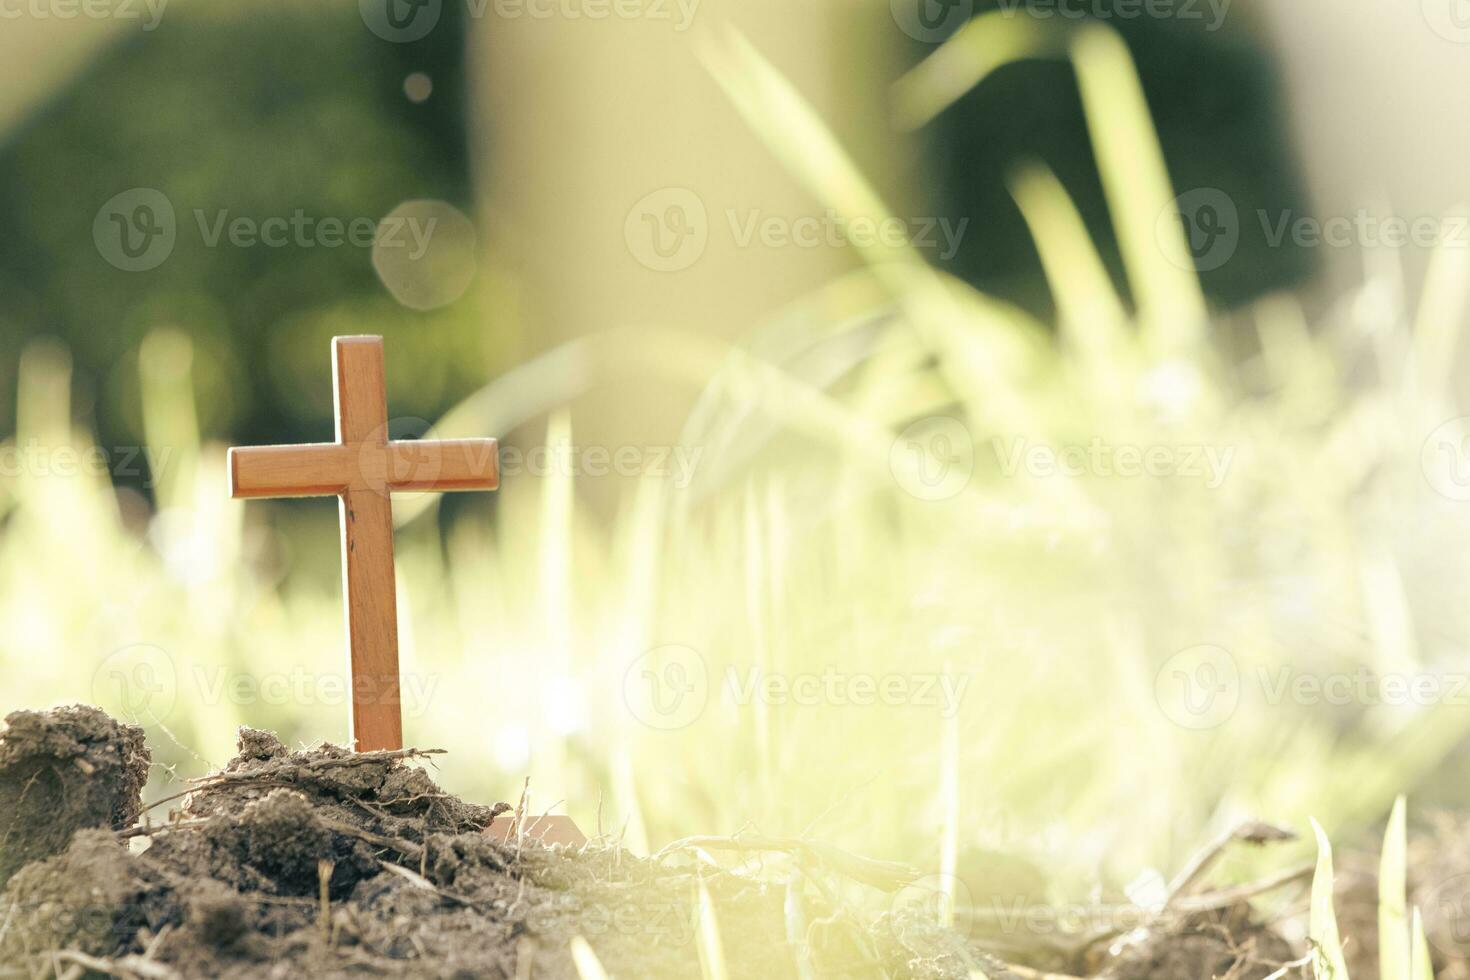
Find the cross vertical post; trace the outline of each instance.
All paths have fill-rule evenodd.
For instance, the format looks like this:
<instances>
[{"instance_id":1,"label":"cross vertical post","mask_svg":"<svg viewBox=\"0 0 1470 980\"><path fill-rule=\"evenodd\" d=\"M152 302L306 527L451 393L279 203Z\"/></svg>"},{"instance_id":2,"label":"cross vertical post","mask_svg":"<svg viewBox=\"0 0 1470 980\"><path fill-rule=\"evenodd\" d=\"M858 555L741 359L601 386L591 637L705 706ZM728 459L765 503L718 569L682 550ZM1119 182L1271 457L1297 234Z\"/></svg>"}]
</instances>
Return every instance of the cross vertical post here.
<instances>
[{"instance_id":1,"label":"cross vertical post","mask_svg":"<svg viewBox=\"0 0 1470 980\"><path fill-rule=\"evenodd\" d=\"M386 480L374 472L363 473L367 486L348 486L339 498L347 636L349 641L351 693L350 723L358 751L403 747L391 501ZM337 443L359 447L359 461L367 470L381 448L381 458L386 458L388 431L383 344L379 337L336 338L333 349Z\"/></svg>"},{"instance_id":2,"label":"cross vertical post","mask_svg":"<svg viewBox=\"0 0 1470 980\"><path fill-rule=\"evenodd\" d=\"M339 496L346 625L351 693L350 724L356 751L403 748L391 495L392 491L454 491L498 488L499 469L496 440L396 441L389 439L383 345L381 337L336 337L333 342L334 395L337 439L335 443L237 448L229 450L230 493L237 498Z\"/></svg>"}]
</instances>

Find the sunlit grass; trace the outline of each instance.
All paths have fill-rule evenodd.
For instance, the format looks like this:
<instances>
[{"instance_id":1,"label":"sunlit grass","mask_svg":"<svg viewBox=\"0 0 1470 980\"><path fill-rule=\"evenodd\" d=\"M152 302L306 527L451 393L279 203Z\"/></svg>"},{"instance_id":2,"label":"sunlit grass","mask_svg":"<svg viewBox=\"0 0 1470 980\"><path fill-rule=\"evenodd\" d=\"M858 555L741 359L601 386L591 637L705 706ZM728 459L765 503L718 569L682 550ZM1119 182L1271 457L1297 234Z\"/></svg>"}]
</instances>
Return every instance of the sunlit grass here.
<instances>
[{"instance_id":1,"label":"sunlit grass","mask_svg":"<svg viewBox=\"0 0 1470 980\"><path fill-rule=\"evenodd\" d=\"M1314 975L1321 980L1348 980L1348 976L1342 940L1338 927L1334 907L1334 874L1331 846L1324 832L1314 819L1312 823L1318 845L1318 858L1311 891L1309 936L1313 947L1313 961Z\"/></svg>"},{"instance_id":2,"label":"sunlit grass","mask_svg":"<svg viewBox=\"0 0 1470 980\"><path fill-rule=\"evenodd\" d=\"M1412 918L1406 915L1407 869L1406 799L1401 795L1395 802L1385 833L1380 858L1379 874L1377 956L1380 966L1380 980L1433 980L1433 969L1419 909L1414 907ZM1338 927L1334 906L1334 877L1331 845L1319 824L1313 819L1312 826L1317 840L1318 856L1311 890L1309 924L1313 970L1318 980L1348 980L1344 941Z\"/></svg>"},{"instance_id":3,"label":"sunlit grass","mask_svg":"<svg viewBox=\"0 0 1470 980\"><path fill-rule=\"evenodd\" d=\"M1289 297L1260 304L1246 354L1206 324L1198 285L1156 228L1172 197L1125 49L1102 28L1038 50L1074 59L1138 308L1116 295L1063 187L1040 162L1017 173L1010 187L1034 233L1061 316L1056 330L923 264L911 248L873 249L867 267L778 312L732 349L656 325L582 339L498 378L440 422L441 436L540 430L548 447L576 442L576 420L563 410L594 378L624 374L703 386L679 443L703 453L691 487L644 479L609 523L593 518L572 475L508 478L491 520L478 510L445 524L432 496L399 502L398 548L407 734L415 744L449 748L442 781L463 795L513 799L529 773L538 810L555 804L641 850L689 833L809 833L860 851L960 871L965 850L980 845L1034 856L1068 898L1099 874L1130 881L1142 867L1172 868L1200 841L1246 814L1348 830L1378 820L1397 794L1420 786L1466 734L1465 712L1441 705L1305 704L1265 693L1283 664L1300 675L1459 669L1470 620L1455 585L1470 573L1466 512L1425 481L1420 452L1432 430L1458 413L1446 366L1463 313L1467 272L1458 255L1440 257L1425 302L1404 310L1372 280L1330 320L1309 329ZM103 472L65 476L33 466L0 475L0 613L7 707L79 700L138 709L136 685L157 689L140 714L160 758L189 774L226 761L237 724L275 727L291 740L344 739L346 709L319 691L276 699L230 694L233 680L336 676L344 669L332 502L248 506L226 499L222 446L201 442L191 406L188 345L163 331L140 350L144 422L162 469L155 514L111 490ZM744 40L729 37L705 54L744 117L823 201L849 217L883 217L885 205L795 90ZM753 670L784 679L834 670L849 678L942 677L964 685L953 719L936 704L739 703L725 682ZM1011 445L1084 446L1096 438L1113 447L1181 447L1230 455L1225 478L1042 475L1001 465ZM645 652L670 645L692 650L708 670L709 704L679 727L648 726L625 700L625 675ZM89 449L88 433L73 431L65 355L38 345L21 364L16 447ZM1226 649L1239 670L1239 706L1210 725L1185 725L1158 689L1171 656L1206 643ZM973 475L950 496L916 493L904 432L915 420L953 418L972 450ZM915 73L900 92L930 116L960 91L972 33L936 53L940 86ZM115 655L138 643L160 653Z\"/></svg>"},{"instance_id":4,"label":"sunlit grass","mask_svg":"<svg viewBox=\"0 0 1470 980\"><path fill-rule=\"evenodd\" d=\"M1411 935L1407 912L1407 866L1406 799L1401 795L1396 801L1389 820L1382 847L1379 874L1378 919L1378 955L1382 980L1411 980Z\"/></svg>"},{"instance_id":5,"label":"sunlit grass","mask_svg":"<svg viewBox=\"0 0 1470 980\"><path fill-rule=\"evenodd\" d=\"M703 881L696 884L698 917L697 947L703 980L728 980L729 973L725 958L715 905Z\"/></svg>"}]
</instances>

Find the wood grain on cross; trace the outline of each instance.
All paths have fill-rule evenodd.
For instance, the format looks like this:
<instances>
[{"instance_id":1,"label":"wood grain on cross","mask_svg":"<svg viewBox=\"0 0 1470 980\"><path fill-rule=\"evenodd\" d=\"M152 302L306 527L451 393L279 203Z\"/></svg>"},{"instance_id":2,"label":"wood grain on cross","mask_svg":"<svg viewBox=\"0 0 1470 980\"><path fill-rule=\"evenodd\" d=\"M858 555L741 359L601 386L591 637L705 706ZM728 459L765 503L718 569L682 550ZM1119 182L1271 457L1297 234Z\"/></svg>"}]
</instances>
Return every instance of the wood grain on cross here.
<instances>
[{"instance_id":1,"label":"wood grain on cross","mask_svg":"<svg viewBox=\"0 0 1470 980\"><path fill-rule=\"evenodd\" d=\"M497 440L394 441L389 438L382 338L371 336L334 338L333 347L337 441L333 443L237 448L229 450L230 487L233 498L339 496L340 504L345 603L351 674L351 728L357 752L403 748L391 499L393 491L489 490L498 487Z\"/></svg>"}]
</instances>

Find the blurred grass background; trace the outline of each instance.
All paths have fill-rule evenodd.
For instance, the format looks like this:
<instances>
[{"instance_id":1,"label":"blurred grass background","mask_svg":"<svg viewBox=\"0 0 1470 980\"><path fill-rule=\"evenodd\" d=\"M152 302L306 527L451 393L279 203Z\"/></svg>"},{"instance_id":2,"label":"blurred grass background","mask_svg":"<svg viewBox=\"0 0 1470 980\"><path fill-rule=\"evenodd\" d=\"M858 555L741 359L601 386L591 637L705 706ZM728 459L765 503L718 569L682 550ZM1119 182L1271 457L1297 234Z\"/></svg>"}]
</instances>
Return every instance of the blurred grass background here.
<instances>
[{"instance_id":1,"label":"blurred grass background","mask_svg":"<svg viewBox=\"0 0 1470 980\"><path fill-rule=\"evenodd\" d=\"M592 271L588 293L691 290L721 325L727 297L766 310L740 330L618 311L570 326L582 281L555 288L556 317L537 314L547 275L522 263L558 248L568 277L596 260L577 228L497 228L496 201L598 194L598 159L580 157L571 118L545 187L493 173L497 138L543 146L558 119L528 84L537 131L483 125L482 31L450 14L423 43L382 44L350 8L181 4L156 34L100 42L82 71L28 108L0 151L0 256L9 466L0 467L0 646L8 708L85 700L148 724L156 756L183 777L227 760L238 724L274 728L291 741L345 738L345 708L319 686L273 698L251 687L265 678L339 678L343 656L335 508L328 502L244 505L225 497L224 445L329 437L328 337L370 331L387 336L390 409L410 435L500 435L517 451L668 446L698 456L692 483L550 471L510 473L495 497L398 501L403 670L424 696L405 707L412 742L447 749L442 782L464 796L514 799L528 774L537 800L649 848L690 832L811 833L856 850L959 871L996 850L1023 856L1062 880L1127 882L1145 865L1170 869L1212 832L1248 815L1347 831L1380 819L1400 791L1429 803L1464 803L1453 779L1470 716L1451 697L1420 705L1272 701L1258 680L1282 668L1313 677L1464 672L1466 511L1425 479L1424 442L1459 410L1450 370L1469 282L1462 252L1443 250L1421 298L1380 267L1319 318L1279 288L1302 280L1310 256L1252 250L1202 287L1169 208L1178 190L1216 183L1248 209L1291 206L1299 193L1263 49L1244 34L1191 41L1256 82L1211 117L1214 81L1184 72L1210 60L1161 55L1176 38L980 15L923 60L890 24L890 73L851 82L934 126L920 140L853 128L866 112L818 109L741 35L709 27L677 39L681 70L698 70L722 105L709 139L770 150L795 179L769 199L877 219L890 210L971 218L965 254L939 269L920 250L883 243L793 262L804 270L773 286L751 268L713 292L719 249L676 285L623 256ZM90 228L101 203L131 186L157 187L186 209L380 216L408 199L441 199L473 216L482 237L477 276L463 295L430 311L407 310L384 289L362 249L213 250L184 242L159 270L126 274L99 258ZM923 705L733 703L723 690L727 668L779 675L944 676L967 683L957 716ZM1226 479L1047 477L1004 471L1000 446L1088 444L1228 452ZM1208 643L1228 651L1241 677L1234 713L1196 729L1169 692L1171 657ZM708 703L676 727L635 701L640 669L665 670L667 656L707 672ZM617 238L630 203L614 196L580 231ZM1036 83L1058 109L1044 125L1004 93ZM934 494L923 466L973 466L961 490ZM427 102L405 98L405 74L434 79ZM912 424L950 418L964 446Z\"/></svg>"}]
</instances>

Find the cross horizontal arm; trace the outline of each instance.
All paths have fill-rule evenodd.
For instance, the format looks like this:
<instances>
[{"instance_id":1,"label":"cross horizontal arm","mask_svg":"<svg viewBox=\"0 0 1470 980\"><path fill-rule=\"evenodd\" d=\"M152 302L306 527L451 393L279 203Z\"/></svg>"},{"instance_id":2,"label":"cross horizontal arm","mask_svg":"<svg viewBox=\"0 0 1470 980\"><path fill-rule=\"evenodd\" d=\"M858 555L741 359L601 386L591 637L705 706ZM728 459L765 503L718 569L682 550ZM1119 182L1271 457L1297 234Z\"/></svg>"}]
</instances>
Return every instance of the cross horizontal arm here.
<instances>
[{"instance_id":1,"label":"cross horizontal arm","mask_svg":"<svg viewBox=\"0 0 1470 980\"><path fill-rule=\"evenodd\" d=\"M390 460L389 487L397 491L442 491L495 490L499 484L498 443L494 438L434 441L393 441L388 446Z\"/></svg>"},{"instance_id":2,"label":"cross horizontal arm","mask_svg":"<svg viewBox=\"0 0 1470 980\"><path fill-rule=\"evenodd\" d=\"M359 454L354 448L337 444L303 444L299 445L232 448L229 452L230 493L233 498L299 497L337 495L360 480Z\"/></svg>"}]
</instances>

